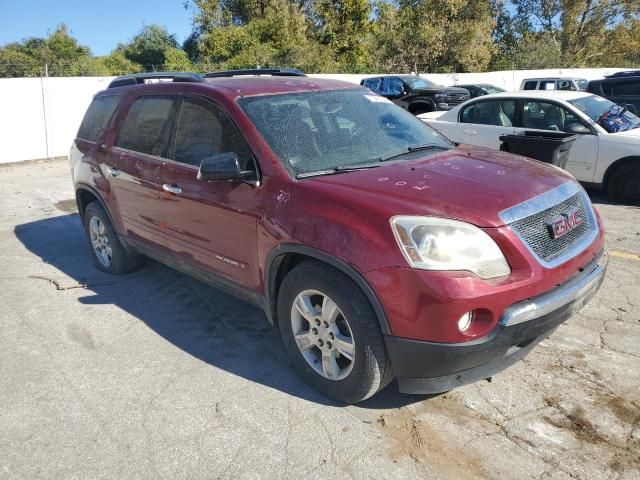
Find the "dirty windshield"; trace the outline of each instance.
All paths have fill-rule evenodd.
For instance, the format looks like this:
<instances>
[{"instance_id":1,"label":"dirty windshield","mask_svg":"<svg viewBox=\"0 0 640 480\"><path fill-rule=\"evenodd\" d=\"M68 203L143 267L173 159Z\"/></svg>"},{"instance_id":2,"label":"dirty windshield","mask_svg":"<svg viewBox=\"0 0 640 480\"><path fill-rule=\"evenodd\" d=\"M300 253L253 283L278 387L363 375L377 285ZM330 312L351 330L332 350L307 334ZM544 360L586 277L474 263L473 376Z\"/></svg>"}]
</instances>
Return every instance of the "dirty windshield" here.
<instances>
[{"instance_id":1,"label":"dirty windshield","mask_svg":"<svg viewBox=\"0 0 640 480\"><path fill-rule=\"evenodd\" d=\"M373 94L368 89L349 89L249 97L241 98L238 103L288 170L295 175L303 175L315 172L329 173L354 167L377 166L378 162L389 160L398 161L414 159L419 156L452 148L452 144L426 124L384 98Z\"/></svg>"}]
</instances>

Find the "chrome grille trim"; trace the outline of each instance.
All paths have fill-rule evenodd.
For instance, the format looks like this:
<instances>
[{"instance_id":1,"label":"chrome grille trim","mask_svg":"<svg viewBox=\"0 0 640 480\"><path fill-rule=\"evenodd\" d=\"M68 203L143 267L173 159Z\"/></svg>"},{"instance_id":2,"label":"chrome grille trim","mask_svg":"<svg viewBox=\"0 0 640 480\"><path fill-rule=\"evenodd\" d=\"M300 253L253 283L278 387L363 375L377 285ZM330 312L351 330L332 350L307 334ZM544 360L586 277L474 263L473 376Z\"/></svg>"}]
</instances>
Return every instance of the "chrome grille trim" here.
<instances>
[{"instance_id":1,"label":"chrome grille trim","mask_svg":"<svg viewBox=\"0 0 640 480\"><path fill-rule=\"evenodd\" d=\"M569 182L562 185L515 206L502 211L499 215L501 219L510 228L542 266L549 268L553 268L571 259L588 247L597 237L599 230L593 207L586 193L577 183ZM518 222L529 219L548 210L553 211L554 207L564 203L570 203L573 199L577 196L575 200L582 204L582 209L586 214L585 222L589 225L581 235L573 239L575 243L561 244L559 250L546 255L546 259L537 253L529 242L532 238L527 238L519 228ZM540 245L536 245L537 250L541 251Z\"/></svg>"}]
</instances>

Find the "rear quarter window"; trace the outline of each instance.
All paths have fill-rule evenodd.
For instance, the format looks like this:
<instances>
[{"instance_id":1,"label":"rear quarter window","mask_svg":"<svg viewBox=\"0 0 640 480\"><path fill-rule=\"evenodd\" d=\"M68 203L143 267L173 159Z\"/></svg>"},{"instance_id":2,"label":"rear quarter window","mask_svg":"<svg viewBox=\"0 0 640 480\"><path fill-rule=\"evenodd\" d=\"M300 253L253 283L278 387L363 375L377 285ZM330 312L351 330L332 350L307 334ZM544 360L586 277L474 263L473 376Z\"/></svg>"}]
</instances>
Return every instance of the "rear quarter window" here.
<instances>
[{"instance_id":1,"label":"rear quarter window","mask_svg":"<svg viewBox=\"0 0 640 480\"><path fill-rule=\"evenodd\" d=\"M121 98L120 96L112 96L102 96L94 98L87 111L84 117L76 137L85 140L95 142L108 124Z\"/></svg>"}]
</instances>

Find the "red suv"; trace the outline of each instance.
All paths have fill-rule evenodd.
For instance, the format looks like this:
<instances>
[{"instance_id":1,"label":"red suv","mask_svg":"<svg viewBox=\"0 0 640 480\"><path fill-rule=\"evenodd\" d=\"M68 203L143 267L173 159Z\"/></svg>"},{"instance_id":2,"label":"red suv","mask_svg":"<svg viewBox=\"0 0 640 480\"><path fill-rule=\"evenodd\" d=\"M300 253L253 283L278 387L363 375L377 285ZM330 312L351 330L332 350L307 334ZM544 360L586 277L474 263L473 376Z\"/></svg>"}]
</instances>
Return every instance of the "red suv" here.
<instances>
[{"instance_id":1,"label":"red suv","mask_svg":"<svg viewBox=\"0 0 640 480\"><path fill-rule=\"evenodd\" d=\"M490 149L455 145L409 113L363 87L340 81L308 78L293 70L261 70L192 74L150 74L119 77L93 99L71 148L70 159L78 206L97 268L118 275L136 268L144 254L260 306L271 323L278 326L292 362L315 388L335 399L351 403L366 399L396 378L402 393L436 393L491 376L519 360L595 295L606 269L602 224L583 188L567 173L555 167Z\"/></svg>"}]
</instances>

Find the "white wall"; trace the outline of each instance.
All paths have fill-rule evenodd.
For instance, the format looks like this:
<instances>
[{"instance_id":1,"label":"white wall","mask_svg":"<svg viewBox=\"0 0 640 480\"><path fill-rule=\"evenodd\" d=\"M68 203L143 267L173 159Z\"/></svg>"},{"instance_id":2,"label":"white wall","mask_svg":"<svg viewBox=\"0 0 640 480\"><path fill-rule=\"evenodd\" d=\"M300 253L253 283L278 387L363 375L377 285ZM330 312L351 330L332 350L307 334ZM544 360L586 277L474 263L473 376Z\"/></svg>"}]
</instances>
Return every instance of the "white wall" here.
<instances>
[{"instance_id":1,"label":"white wall","mask_svg":"<svg viewBox=\"0 0 640 480\"><path fill-rule=\"evenodd\" d=\"M85 112L94 94L107 86L111 77L52 77L48 78L22 78L0 79L0 164L26 160L50 158L67 155L70 146Z\"/></svg>"},{"instance_id":2,"label":"white wall","mask_svg":"<svg viewBox=\"0 0 640 480\"><path fill-rule=\"evenodd\" d=\"M95 93L105 88L113 77L57 77L53 78L28 78L0 79L0 164L26 160L50 158L67 155L71 143L77 131L85 111ZM446 74L427 74L421 75L439 84L448 85L468 83L489 83L510 90L517 90L523 78L554 76L571 76L593 79L624 69L561 69L556 70L505 71L480 73ZM310 77L338 79L358 84L362 78L374 75L330 74L315 74Z\"/></svg>"}]
</instances>

